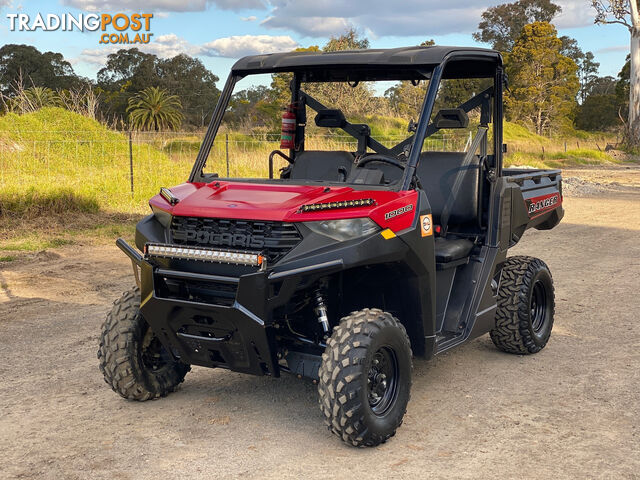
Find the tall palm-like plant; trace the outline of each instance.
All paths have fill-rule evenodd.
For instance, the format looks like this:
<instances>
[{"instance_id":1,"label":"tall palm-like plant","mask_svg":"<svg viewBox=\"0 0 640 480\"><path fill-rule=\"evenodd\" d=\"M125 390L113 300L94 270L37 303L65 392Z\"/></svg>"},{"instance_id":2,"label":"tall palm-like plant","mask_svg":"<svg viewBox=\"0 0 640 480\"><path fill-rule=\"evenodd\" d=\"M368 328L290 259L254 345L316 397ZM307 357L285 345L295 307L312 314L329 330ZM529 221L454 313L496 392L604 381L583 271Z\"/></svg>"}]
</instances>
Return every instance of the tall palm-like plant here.
<instances>
[{"instance_id":1,"label":"tall palm-like plant","mask_svg":"<svg viewBox=\"0 0 640 480\"><path fill-rule=\"evenodd\" d=\"M57 92L47 87L32 87L25 90L24 94L27 100L36 108L52 107L61 106L60 96Z\"/></svg>"},{"instance_id":2,"label":"tall palm-like plant","mask_svg":"<svg viewBox=\"0 0 640 480\"><path fill-rule=\"evenodd\" d=\"M138 130L152 130L156 131L167 130L177 130L180 126L184 117L181 111L182 107L179 97L173 95L169 95L167 91L158 87L147 87L129 99L127 110L131 127Z\"/></svg>"},{"instance_id":3,"label":"tall palm-like plant","mask_svg":"<svg viewBox=\"0 0 640 480\"><path fill-rule=\"evenodd\" d=\"M15 96L7 103L8 110L21 114L33 112L46 107L58 107L62 105L59 93L47 87L31 87L24 90L20 85L16 90Z\"/></svg>"}]
</instances>

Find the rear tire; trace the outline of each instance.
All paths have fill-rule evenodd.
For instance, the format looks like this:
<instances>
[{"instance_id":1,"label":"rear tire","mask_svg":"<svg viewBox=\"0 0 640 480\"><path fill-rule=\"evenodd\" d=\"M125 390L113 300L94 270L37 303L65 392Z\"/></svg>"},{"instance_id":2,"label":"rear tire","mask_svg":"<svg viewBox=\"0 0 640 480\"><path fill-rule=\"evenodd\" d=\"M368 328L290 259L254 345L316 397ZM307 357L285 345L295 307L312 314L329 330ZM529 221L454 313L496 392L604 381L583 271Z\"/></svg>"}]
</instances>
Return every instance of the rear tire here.
<instances>
[{"instance_id":1,"label":"rear tire","mask_svg":"<svg viewBox=\"0 0 640 480\"><path fill-rule=\"evenodd\" d=\"M490 333L491 338L496 347L508 353L521 354L531 354L539 352L547 343L551 334L554 318L554 290L552 276L546 264L540 259L524 256L515 256L507 259L503 267L498 295L496 319L495 327Z\"/></svg>"},{"instance_id":2,"label":"rear tire","mask_svg":"<svg viewBox=\"0 0 640 480\"><path fill-rule=\"evenodd\" d=\"M401 424L410 397L412 356L409 339L403 325L390 314L377 309L364 309L344 317L334 331L322 356L318 387L320 407L325 417L325 423L331 431L347 443L358 447L379 445L395 434L396 430Z\"/></svg>"},{"instance_id":3,"label":"rear tire","mask_svg":"<svg viewBox=\"0 0 640 480\"><path fill-rule=\"evenodd\" d=\"M97 354L105 381L112 389L123 397L132 400L144 401L164 396L173 391L183 380L190 366L174 360L162 345L140 313L140 290L135 287L124 293L121 298L116 300L102 327L99 349Z\"/></svg>"}]
</instances>

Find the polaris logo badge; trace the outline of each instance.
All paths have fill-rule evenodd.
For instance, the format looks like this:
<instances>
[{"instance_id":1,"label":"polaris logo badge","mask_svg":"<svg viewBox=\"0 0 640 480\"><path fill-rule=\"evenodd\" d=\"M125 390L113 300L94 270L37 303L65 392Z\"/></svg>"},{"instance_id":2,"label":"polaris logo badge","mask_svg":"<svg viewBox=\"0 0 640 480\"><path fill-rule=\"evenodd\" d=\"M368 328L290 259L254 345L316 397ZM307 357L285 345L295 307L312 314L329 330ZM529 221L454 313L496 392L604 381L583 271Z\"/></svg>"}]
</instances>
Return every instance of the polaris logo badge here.
<instances>
[{"instance_id":1,"label":"polaris logo badge","mask_svg":"<svg viewBox=\"0 0 640 480\"><path fill-rule=\"evenodd\" d=\"M535 197L526 201L527 205L528 213L530 217L535 214L554 208L558 204L559 200L559 194L555 193L550 195L541 197Z\"/></svg>"},{"instance_id":2,"label":"polaris logo badge","mask_svg":"<svg viewBox=\"0 0 640 480\"><path fill-rule=\"evenodd\" d=\"M174 231L174 240L184 242L197 242L198 244L205 245L236 247L242 247L255 249L259 249L265 247L265 237L261 235L256 235L236 233L214 233L203 230L198 231L194 230Z\"/></svg>"},{"instance_id":3,"label":"polaris logo badge","mask_svg":"<svg viewBox=\"0 0 640 480\"><path fill-rule=\"evenodd\" d=\"M405 213L409 212L413 210L413 204L409 204L403 207L387 212L384 217L386 221L394 218Z\"/></svg>"}]
</instances>

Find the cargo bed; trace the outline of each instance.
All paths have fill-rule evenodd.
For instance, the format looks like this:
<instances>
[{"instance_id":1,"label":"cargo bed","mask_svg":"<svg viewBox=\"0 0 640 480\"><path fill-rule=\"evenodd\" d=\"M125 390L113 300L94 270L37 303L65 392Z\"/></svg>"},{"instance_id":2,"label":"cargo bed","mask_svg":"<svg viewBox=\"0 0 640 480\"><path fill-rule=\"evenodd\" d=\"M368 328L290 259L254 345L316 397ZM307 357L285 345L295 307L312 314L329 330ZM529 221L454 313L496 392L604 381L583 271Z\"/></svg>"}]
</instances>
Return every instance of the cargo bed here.
<instances>
[{"instance_id":1,"label":"cargo bed","mask_svg":"<svg viewBox=\"0 0 640 480\"><path fill-rule=\"evenodd\" d=\"M562 189L562 181L561 170L530 169L518 168L505 168L502 172L508 184L515 184L518 188L512 189L511 216L511 246L517 242L526 229L533 228L540 230L547 230L556 226L564 216Z\"/></svg>"}]
</instances>

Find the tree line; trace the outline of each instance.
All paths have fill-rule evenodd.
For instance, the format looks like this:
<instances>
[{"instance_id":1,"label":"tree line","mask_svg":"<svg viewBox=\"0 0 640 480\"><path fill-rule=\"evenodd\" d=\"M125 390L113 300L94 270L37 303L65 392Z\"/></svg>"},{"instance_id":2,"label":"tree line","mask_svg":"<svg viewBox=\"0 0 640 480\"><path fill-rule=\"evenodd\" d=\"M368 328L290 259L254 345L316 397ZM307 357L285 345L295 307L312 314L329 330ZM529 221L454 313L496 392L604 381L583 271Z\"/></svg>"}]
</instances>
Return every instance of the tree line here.
<instances>
[{"instance_id":1,"label":"tree line","mask_svg":"<svg viewBox=\"0 0 640 480\"><path fill-rule=\"evenodd\" d=\"M63 106L87 114L116 127L129 127L131 122L143 129L174 129L182 125L188 128L197 128L207 125L220 93L216 85L219 78L198 59L182 54L166 59L141 51L136 48L122 49L108 56L105 66L98 71L97 78L93 80L76 75L71 64L59 53L41 52L33 46L8 44L0 48L0 93L3 110L29 111L46 106ZM147 112L160 111L158 118L148 118Z\"/></svg>"},{"instance_id":2,"label":"tree line","mask_svg":"<svg viewBox=\"0 0 640 480\"><path fill-rule=\"evenodd\" d=\"M503 52L510 85L505 98L505 112L509 120L527 125L538 134L548 135L573 126L580 129L605 131L623 126L629 117L630 75L630 56L616 78L609 76L598 76L599 63L595 61L593 53L582 51L576 40L567 36L558 36L555 28L552 24L554 18L561 13L561 7L548 0L520 0L515 2L489 8L483 12L477 31L472 35L476 41L490 44L494 49ZM596 17L596 23L607 23L600 17ZM595 1L594 5L604 3Z\"/></svg>"},{"instance_id":3,"label":"tree line","mask_svg":"<svg viewBox=\"0 0 640 480\"><path fill-rule=\"evenodd\" d=\"M575 39L559 35L552 22L562 10L550 0L519 0L485 9L473 38L501 52L504 56L509 85L505 93L505 115L508 120L524 125L539 134L550 136L567 133L575 129L599 131L628 128L637 120L634 92L640 87L632 85L639 69L631 54L616 77L598 75L599 65L592 52L582 50ZM0 50L0 92L5 110L31 108L53 104L65 106L81 105L98 118L114 125L152 130L202 127L207 124L220 93L215 84L220 78L205 67L201 61L184 54L166 59L135 49L122 49L108 56L105 66L99 70L95 80L79 77L60 53L40 52L34 47L23 45L4 45ZM353 115L365 116L374 111L405 118L418 110L426 89L425 83L399 82L381 95L365 82L354 88L345 84L321 84L305 86L312 95ZM278 131L279 112L289 101L289 74L273 74L271 84L250 87L233 95L225 121L231 128L248 129L258 126L270 131ZM626 10L620 6L633 6L637 0L622 0L608 3L593 0L597 23L609 23L615 19L633 22L633 7ZM369 48L369 40L352 29L339 36L333 37L323 46L314 45L297 50L304 51L330 51ZM440 99L449 106L465 101L467 92L480 88L479 79L446 81L441 87ZM426 40L421 45L433 45L433 40ZM634 36L633 23L628 23Z\"/></svg>"}]
</instances>

